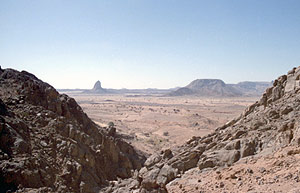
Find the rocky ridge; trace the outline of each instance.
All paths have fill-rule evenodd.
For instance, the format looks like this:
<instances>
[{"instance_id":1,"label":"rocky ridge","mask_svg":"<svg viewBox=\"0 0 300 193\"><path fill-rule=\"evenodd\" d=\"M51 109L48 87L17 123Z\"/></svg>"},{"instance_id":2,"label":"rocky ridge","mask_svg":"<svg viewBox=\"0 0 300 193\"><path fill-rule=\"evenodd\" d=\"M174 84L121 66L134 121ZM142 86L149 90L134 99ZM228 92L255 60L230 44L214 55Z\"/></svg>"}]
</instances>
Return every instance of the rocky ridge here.
<instances>
[{"instance_id":1,"label":"rocky ridge","mask_svg":"<svg viewBox=\"0 0 300 193\"><path fill-rule=\"evenodd\" d=\"M224 168L230 168L238 163L247 163L247 159L266 159L270 156L276 164L277 158L272 155L277 152L289 148L287 155L292 158L300 154L298 147L300 142L300 67L292 69L287 75L281 76L273 82L273 86L267 89L260 100L247 108L241 116L216 129L216 131L204 137L194 137L182 146L172 149L167 149L153 155L147 159L142 169L135 173L134 177L123 181L117 182L106 191L111 192L168 192L167 185L176 179L184 178L184 173L191 169L196 170L200 173L211 170L216 170ZM238 192L238 187L234 186L228 187L223 184L215 185L222 189L209 189L204 184L204 192L219 192L223 190ZM292 177L286 178L291 180L298 179L300 175L300 170L297 164L293 170ZM282 182L275 180L271 182L275 192ZM169 189L170 191L187 192L179 188ZM300 180L295 180L295 187L300 187ZM280 172L284 173L288 169L282 166ZM239 179L233 174L229 179ZM135 186L128 186L128 184L138 184L138 188ZM193 191L200 192L201 187ZM202 175L202 179L210 176ZM215 179L208 183L214 183ZM292 191L300 191L297 188ZM246 177L244 182L248 182ZM295 188L290 185L290 189Z\"/></svg>"},{"instance_id":2,"label":"rocky ridge","mask_svg":"<svg viewBox=\"0 0 300 193\"><path fill-rule=\"evenodd\" d=\"M48 84L43 82L33 75L25 71L20 72L12 69L0 69L0 185L0 192L12 191L21 192L101 192L103 187L107 186L111 180L132 177L133 171L141 168L145 158L136 153L133 147L125 142L116 135L114 127L106 128L102 128L98 126L88 118L74 99L63 94L59 94L53 87Z\"/></svg>"}]
</instances>

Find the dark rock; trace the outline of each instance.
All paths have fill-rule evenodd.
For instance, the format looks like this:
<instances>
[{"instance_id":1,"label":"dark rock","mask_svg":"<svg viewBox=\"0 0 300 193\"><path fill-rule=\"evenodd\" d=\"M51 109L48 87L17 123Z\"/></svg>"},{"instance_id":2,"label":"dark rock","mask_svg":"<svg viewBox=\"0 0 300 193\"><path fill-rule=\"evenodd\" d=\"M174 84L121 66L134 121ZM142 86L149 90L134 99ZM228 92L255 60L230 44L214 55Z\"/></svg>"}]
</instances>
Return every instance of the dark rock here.
<instances>
[{"instance_id":1,"label":"dark rock","mask_svg":"<svg viewBox=\"0 0 300 193\"><path fill-rule=\"evenodd\" d=\"M285 115L291 112L292 110L293 112L293 108L289 106L286 106L281 112L282 115Z\"/></svg>"},{"instance_id":2,"label":"dark rock","mask_svg":"<svg viewBox=\"0 0 300 193\"><path fill-rule=\"evenodd\" d=\"M111 136L115 136L116 132L116 128L114 127L108 127L108 135Z\"/></svg>"},{"instance_id":3,"label":"dark rock","mask_svg":"<svg viewBox=\"0 0 300 193\"><path fill-rule=\"evenodd\" d=\"M246 157L252 155L254 155L256 150L256 143L253 141L244 140L242 143L241 152L241 157Z\"/></svg>"},{"instance_id":4,"label":"dark rock","mask_svg":"<svg viewBox=\"0 0 300 193\"><path fill-rule=\"evenodd\" d=\"M166 149L163 154L163 159L169 159L173 157L172 151L170 149Z\"/></svg>"},{"instance_id":5,"label":"dark rock","mask_svg":"<svg viewBox=\"0 0 300 193\"><path fill-rule=\"evenodd\" d=\"M156 183L156 179L160 171L160 169L159 168L155 168L153 169L146 173L147 174L143 176L143 180L141 184L142 187L148 190L160 188L158 187L160 186Z\"/></svg>"},{"instance_id":6,"label":"dark rock","mask_svg":"<svg viewBox=\"0 0 300 193\"><path fill-rule=\"evenodd\" d=\"M3 101L0 99L0 115L6 115L7 111L6 107Z\"/></svg>"},{"instance_id":7,"label":"dark rock","mask_svg":"<svg viewBox=\"0 0 300 193\"><path fill-rule=\"evenodd\" d=\"M0 166L0 192L15 191L21 188L30 188L37 192L49 192L47 187L51 187L50 192L100 192L101 188L107 185L109 180L114 180L118 177L127 178L131 176L131 170L137 170L141 168L144 161L144 157L137 154L131 146L115 136L115 130L112 130L108 135L106 130L98 126L90 120L73 98L71 98L66 95L61 95L51 86L43 82L33 75L25 71L20 72L10 69L4 69L0 75L0 90L1 94L0 105L0 155L1 159Z\"/></svg>"},{"instance_id":8,"label":"dark rock","mask_svg":"<svg viewBox=\"0 0 300 193\"><path fill-rule=\"evenodd\" d=\"M246 133L248 132L241 130L240 130L238 131L237 131L233 138L234 139L236 139L241 138L239 137Z\"/></svg>"},{"instance_id":9,"label":"dark rock","mask_svg":"<svg viewBox=\"0 0 300 193\"><path fill-rule=\"evenodd\" d=\"M153 166L157 163L162 159L161 155L157 154L155 154L151 155L145 162L144 165L149 168Z\"/></svg>"},{"instance_id":10,"label":"dark rock","mask_svg":"<svg viewBox=\"0 0 300 193\"><path fill-rule=\"evenodd\" d=\"M271 110L269 113L269 117L272 119L278 119L280 117L279 113L275 110Z\"/></svg>"},{"instance_id":11,"label":"dark rock","mask_svg":"<svg viewBox=\"0 0 300 193\"><path fill-rule=\"evenodd\" d=\"M204 160L206 161L201 161L198 165L199 169L201 170L202 169L215 167L216 165L215 161L213 160Z\"/></svg>"}]
</instances>

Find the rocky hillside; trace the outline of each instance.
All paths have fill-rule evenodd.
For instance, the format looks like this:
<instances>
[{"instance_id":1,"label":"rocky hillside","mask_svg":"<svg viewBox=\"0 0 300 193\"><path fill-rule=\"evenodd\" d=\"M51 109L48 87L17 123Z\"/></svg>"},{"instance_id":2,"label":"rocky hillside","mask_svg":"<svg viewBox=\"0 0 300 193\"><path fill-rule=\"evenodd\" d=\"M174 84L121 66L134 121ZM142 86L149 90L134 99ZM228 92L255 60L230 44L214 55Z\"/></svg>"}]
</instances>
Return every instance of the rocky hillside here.
<instances>
[{"instance_id":1,"label":"rocky hillside","mask_svg":"<svg viewBox=\"0 0 300 193\"><path fill-rule=\"evenodd\" d=\"M273 86L267 89L260 100L248 107L242 115L219 128L211 134L204 137L194 137L183 146L173 149L167 149L153 155L146 160L145 166L135 174L134 178L115 183L114 187L110 187L109 191L120 192L129 192L135 189L139 192L187 192L257 192L279 192L300 191L300 177L299 162L300 151L299 147L300 143L300 66L288 72L288 74L280 77L274 81ZM193 171L193 177L187 178L189 171ZM131 186L127 184L135 184L135 186ZM264 189L258 189L264 185ZM256 167L262 167L260 170Z\"/></svg>"},{"instance_id":2,"label":"rocky hillside","mask_svg":"<svg viewBox=\"0 0 300 193\"><path fill-rule=\"evenodd\" d=\"M24 71L20 72L12 69L0 69L0 185L0 192L12 191L25 192L33 191L44 192L99 192L104 186L108 185L108 181L132 176L133 171L141 168L144 161L144 157L138 155L135 151L132 146L118 138L114 128L101 128L91 121L78 105L74 99L67 96L59 94L53 87L43 82L33 75Z\"/></svg>"},{"instance_id":3,"label":"rocky hillside","mask_svg":"<svg viewBox=\"0 0 300 193\"><path fill-rule=\"evenodd\" d=\"M228 97L249 96L259 96L263 93L265 89L272 85L270 84L272 83L262 82L243 82L236 84L227 84L223 81L218 79L198 79L191 82L191 83L184 87L178 89L169 93L168 95L171 96L181 96L190 95L210 97Z\"/></svg>"}]
</instances>

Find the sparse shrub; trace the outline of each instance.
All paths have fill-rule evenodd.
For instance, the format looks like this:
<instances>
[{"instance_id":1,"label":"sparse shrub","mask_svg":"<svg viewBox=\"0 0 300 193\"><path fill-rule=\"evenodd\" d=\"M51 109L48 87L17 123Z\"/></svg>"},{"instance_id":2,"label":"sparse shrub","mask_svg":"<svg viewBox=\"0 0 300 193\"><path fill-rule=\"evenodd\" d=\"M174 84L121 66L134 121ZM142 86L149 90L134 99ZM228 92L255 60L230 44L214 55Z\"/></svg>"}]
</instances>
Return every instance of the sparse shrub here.
<instances>
[{"instance_id":1,"label":"sparse shrub","mask_svg":"<svg viewBox=\"0 0 300 193\"><path fill-rule=\"evenodd\" d=\"M109 128L114 127L116 125L112 122L109 122L108 125Z\"/></svg>"}]
</instances>

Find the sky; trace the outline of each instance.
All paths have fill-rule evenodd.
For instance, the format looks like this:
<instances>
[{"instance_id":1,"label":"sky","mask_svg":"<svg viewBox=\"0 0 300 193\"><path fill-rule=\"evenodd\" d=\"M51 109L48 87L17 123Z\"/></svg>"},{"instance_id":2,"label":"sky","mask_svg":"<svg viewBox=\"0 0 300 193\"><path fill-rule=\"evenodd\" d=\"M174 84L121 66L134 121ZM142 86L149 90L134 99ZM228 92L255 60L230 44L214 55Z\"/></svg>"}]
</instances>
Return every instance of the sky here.
<instances>
[{"instance_id":1,"label":"sky","mask_svg":"<svg viewBox=\"0 0 300 193\"><path fill-rule=\"evenodd\" d=\"M186 85L194 79L209 78L216 78L221 79L228 83L236 83L242 81L271 81L296 66L300 66L300 0L165 0L36 0L0 0L0 65L4 68L11 68L28 71L57 88L91 88L96 81L100 80L104 88L170 88Z\"/></svg>"}]
</instances>

